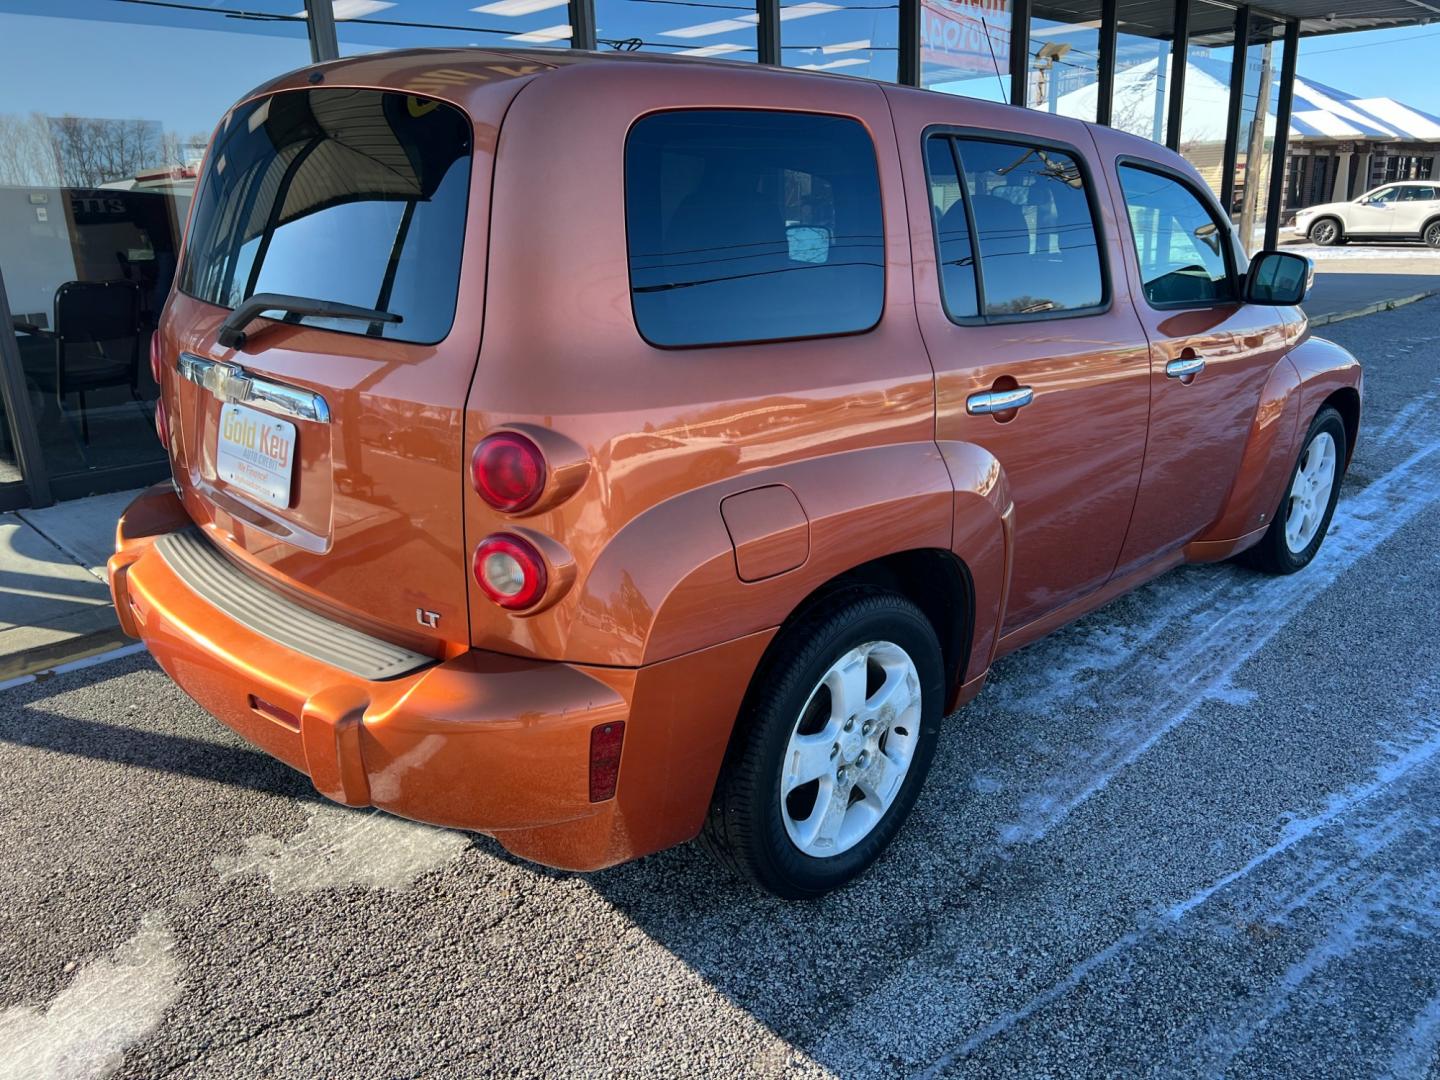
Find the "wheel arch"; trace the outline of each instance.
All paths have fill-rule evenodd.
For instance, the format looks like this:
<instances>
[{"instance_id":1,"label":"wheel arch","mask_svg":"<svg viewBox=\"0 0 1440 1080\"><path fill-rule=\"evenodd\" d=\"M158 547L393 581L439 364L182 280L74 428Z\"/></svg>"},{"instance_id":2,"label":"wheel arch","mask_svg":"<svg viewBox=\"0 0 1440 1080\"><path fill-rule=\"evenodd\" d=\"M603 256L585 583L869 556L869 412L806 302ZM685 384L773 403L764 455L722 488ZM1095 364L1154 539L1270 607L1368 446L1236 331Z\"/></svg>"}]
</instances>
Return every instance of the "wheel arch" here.
<instances>
[{"instance_id":1,"label":"wheel arch","mask_svg":"<svg viewBox=\"0 0 1440 1080\"><path fill-rule=\"evenodd\" d=\"M945 665L947 703L953 700L967 669L974 638L975 616L975 583L968 567L955 552L931 547L889 553L851 568L822 583L800 601L782 624L774 640L778 641L790 625L803 618L815 606L844 591L869 587L884 589L905 597L917 606L934 628Z\"/></svg>"},{"instance_id":2,"label":"wheel arch","mask_svg":"<svg viewBox=\"0 0 1440 1080\"><path fill-rule=\"evenodd\" d=\"M1326 212L1316 217L1306 229L1306 237L1310 236L1317 225L1324 221L1333 221L1338 229L1338 238L1344 238L1347 234L1347 229L1345 223L1338 213Z\"/></svg>"},{"instance_id":3,"label":"wheel arch","mask_svg":"<svg viewBox=\"0 0 1440 1080\"><path fill-rule=\"evenodd\" d=\"M1335 390L1324 399L1316 410L1316 415L1326 407L1333 407L1340 415L1345 428L1347 457L1345 463L1347 468L1352 459L1359 433L1361 413L1361 394L1354 386L1346 386Z\"/></svg>"}]
</instances>

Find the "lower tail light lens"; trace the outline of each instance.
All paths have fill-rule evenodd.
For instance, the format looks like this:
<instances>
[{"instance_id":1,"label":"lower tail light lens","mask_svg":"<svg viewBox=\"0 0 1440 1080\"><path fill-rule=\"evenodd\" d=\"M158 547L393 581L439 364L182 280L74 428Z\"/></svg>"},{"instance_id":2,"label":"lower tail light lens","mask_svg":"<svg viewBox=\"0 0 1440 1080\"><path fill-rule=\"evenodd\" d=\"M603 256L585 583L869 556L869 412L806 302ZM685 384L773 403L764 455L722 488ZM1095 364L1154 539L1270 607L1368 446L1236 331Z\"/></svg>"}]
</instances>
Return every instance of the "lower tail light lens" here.
<instances>
[{"instance_id":1,"label":"lower tail light lens","mask_svg":"<svg viewBox=\"0 0 1440 1080\"><path fill-rule=\"evenodd\" d=\"M532 441L515 432L500 432L486 437L477 445L472 460L472 480L477 492L488 505L508 513L520 512L532 506L541 496L546 480L547 466L542 452Z\"/></svg>"},{"instance_id":2,"label":"lower tail light lens","mask_svg":"<svg viewBox=\"0 0 1440 1080\"><path fill-rule=\"evenodd\" d=\"M624 721L614 721L592 728L590 742L589 796L592 802L604 801L613 798L616 792L625 725Z\"/></svg>"},{"instance_id":3,"label":"lower tail light lens","mask_svg":"<svg viewBox=\"0 0 1440 1080\"><path fill-rule=\"evenodd\" d=\"M167 411L163 400L157 400L155 411L155 428L162 445L169 449L171 442Z\"/></svg>"},{"instance_id":4,"label":"lower tail light lens","mask_svg":"<svg viewBox=\"0 0 1440 1080\"><path fill-rule=\"evenodd\" d=\"M149 360L152 377L158 387L161 381L162 371L162 343L158 331L152 333L150 340L149 353Z\"/></svg>"},{"instance_id":5,"label":"lower tail light lens","mask_svg":"<svg viewBox=\"0 0 1440 1080\"><path fill-rule=\"evenodd\" d=\"M545 562L538 549L521 537L506 533L491 535L476 546L472 571L479 586L492 601L504 608L516 610L533 606L545 595L548 579Z\"/></svg>"}]
</instances>

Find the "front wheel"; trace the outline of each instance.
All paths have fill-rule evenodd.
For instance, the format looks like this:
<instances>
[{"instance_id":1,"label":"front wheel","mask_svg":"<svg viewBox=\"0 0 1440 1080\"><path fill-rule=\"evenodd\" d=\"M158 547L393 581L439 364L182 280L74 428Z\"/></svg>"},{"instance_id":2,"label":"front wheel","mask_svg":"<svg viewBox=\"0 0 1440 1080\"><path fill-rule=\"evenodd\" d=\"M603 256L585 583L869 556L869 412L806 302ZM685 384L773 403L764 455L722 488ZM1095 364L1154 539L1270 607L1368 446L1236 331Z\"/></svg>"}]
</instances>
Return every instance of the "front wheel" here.
<instances>
[{"instance_id":1,"label":"front wheel","mask_svg":"<svg viewBox=\"0 0 1440 1080\"><path fill-rule=\"evenodd\" d=\"M1347 438L1343 420L1334 408L1323 408L1311 424L1292 472L1289 486L1262 540L1242 556L1255 568L1274 574L1290 574L1302 569L1312 561L1327 533L1337 501L1347 455Z\"/></svg>"},{"instance_id":2,"label":"front wheel","mask_svg":"<svg viewBox=\"0 0 1440 1080\"><path fill-rule=\"evenodd\" d=\"M1341 242L1342 232L1338 221L1332 218L1322 218L1311 226L1309 233L1309 239L1318 246L1332 246Z\"/></svg>"},{"instance_id":3,"label":"front wheel","mask_svg":"<svg viewBox=\"0 0 1440 1080\"><path fill-rule=\"evenodd\" d=\"M717 860L773 893L792 900L816 897L844 885L869 867L895 836L913 806L935 752L946 684L940 647L933 627L917 607L897 593L860 588L830 597L781 633L754 679L700 841Z\"/></svg>"}]
</instances>

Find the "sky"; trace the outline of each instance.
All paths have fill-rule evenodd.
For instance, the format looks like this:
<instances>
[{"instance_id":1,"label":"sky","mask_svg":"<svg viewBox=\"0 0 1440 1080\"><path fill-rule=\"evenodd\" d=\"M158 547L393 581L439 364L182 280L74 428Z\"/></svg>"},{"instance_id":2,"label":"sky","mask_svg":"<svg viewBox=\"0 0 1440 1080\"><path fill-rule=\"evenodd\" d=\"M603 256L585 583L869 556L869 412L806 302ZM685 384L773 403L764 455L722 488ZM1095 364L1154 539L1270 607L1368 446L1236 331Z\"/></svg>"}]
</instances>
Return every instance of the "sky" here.
<instances>
[{"instance_id":1,"label":"sky","mask_svg":"<svg viewBox=\"0 0 1440 1080\"><path fill-rule=\"evenodd\" d=\"M1440 82L1434 78L1433 66L1440 43L1440 24L1399 29L1350 33L1302 39L1298 59L1298 73L1305 78L1364 97L1388 97L1433 115L1440 116Z\"/></svg>"}]
</instances>

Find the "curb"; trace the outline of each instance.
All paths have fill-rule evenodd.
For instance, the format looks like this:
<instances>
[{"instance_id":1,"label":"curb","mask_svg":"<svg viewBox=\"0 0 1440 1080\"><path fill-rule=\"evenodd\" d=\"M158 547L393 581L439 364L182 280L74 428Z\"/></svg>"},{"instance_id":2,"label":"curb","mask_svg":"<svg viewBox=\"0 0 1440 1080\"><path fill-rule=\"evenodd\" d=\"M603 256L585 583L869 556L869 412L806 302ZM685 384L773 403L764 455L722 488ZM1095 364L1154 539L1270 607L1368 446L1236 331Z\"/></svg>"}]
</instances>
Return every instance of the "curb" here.
<instances>
[{"instance_id":1,"label":"curb","mask_svg":"<svg viewBox=\"0 0 1440 1080\"><path fill-rule=\"evenodd\" d=\"M135 643L117 625L104 629L6 656L0 656L0 683L6 683Z\"/></svg>"},{"instance_id":2,"label":"curb","mask_svg":"<svg viewBox=\"0 0 1440 1080\"><path fill-rule=\"evenodd\" d=\"M1309 318L1309 326L1314 328L1372 314L1389 311L1427 299L1440 293L1440 289L1435 289L1404 297L1380 301L1355 310L1327 314Z\"/></svg>"}]
</instances>

